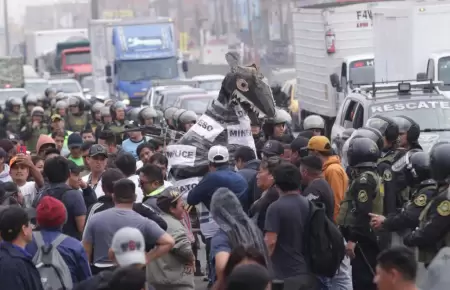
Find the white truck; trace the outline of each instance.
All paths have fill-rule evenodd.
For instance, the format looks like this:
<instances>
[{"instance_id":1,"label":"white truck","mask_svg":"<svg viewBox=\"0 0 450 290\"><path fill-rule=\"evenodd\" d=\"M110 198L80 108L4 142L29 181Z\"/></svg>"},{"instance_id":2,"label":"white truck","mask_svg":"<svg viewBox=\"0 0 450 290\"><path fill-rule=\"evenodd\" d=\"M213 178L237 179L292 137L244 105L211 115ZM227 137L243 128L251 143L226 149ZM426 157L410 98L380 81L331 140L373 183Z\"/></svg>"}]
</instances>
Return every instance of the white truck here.
<instances>
[{"instance_id":1,"label":"white truck","mask_svg":"<svg viewBox=\"0 0 450 290\"><path fill-rule=\"evenodd\" d=\"M299 101L299 115L300 120L311 114L321 115L327 121L327 129L331 128L340 104L351 89L356 86L369 84L374 81L374 66L372 20L372 7L377 3L366 3L328 8L295 8L293 12L295 63L297 83L296 97Z\"/></svg>"},{"instance_id":2,"label":"white truck","mask_svg":"<svg viewBox=\"0 0 450 290\"><path fill-rule=\"evenodd\" d=\"M444 27L450 27L450 3L434 2L405 2L393 4L386 3L377 7L373 10L375 59L375 71L376 81L385 81L423 79L431 79L435 81L443 81L445 85L439 86L442 93L450 97L450 35L445 34ZM441 29L441 34L436 32Z\"/></svg>"},{"instance_id":3,"label":"white truck","mask_svg":"<svg viewBox=\"0 0 450 290\"><path fill-rule=\"evenodd\" d=\"M44 55L54 50L57 44L57 43L64 42L72 38L82 38L87 39L88 37L87 29L61 29L57 30L50 30L30 32L26 33L26 54L27 64L32 65L38 70L40 70L39 58Z\"/></svg>"}]
</instances>

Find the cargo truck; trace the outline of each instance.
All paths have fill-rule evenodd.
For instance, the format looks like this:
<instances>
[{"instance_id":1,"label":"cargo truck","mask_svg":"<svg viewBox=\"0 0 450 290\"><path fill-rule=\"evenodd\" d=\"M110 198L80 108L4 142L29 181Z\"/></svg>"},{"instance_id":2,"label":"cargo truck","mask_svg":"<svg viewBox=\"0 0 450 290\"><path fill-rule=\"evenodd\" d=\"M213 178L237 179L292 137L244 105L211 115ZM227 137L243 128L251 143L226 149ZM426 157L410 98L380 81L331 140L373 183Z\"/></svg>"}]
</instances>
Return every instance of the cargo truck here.
<instances>
[{"instance_id":1,"label":"cargo truck","mask_svg":"<svg viewBox=\"0 0 450 290\"><path fill-rule=\"evenodd\" d=\"M438 89L445 95L450 97L450 36L445 33L431 35L429 34L445 27L450 27L450 4L439 2L406 2L393 4L386 3L377 7L373 10L374 24L375 70L376 81L412 80L416 78L420 80L427 79L444 82Z\"/></svg>"},{"instance_id":2,"label":"cargo truck","mask_svg":"<svg viewBox=\"0 0 450 290\"><path fill-rule=\"evenodd\" d=\"M301 8L302 1L298 1L293 11L295 62L297 84L296 97L299 101L299 116L300 120L311 114L321 115L326 121L327 129L331 129L338 109L345 96L355 87L372 83L374 79L374 66L372 20L372 8L375 3L370 3L324 8L320 5L316 8ZM309 5L315 1L307 1Z\"/></svg>"},{"instance_id":3,"label":"cargo truck","mask_svg":"<svg viewBox=\"0 0 450 290\"><path fill-rule=\"evenodd\" d=\"M91 20L89 28L91 43L91 55L93 68L94 88L96 94L108 92L115 97L124 100L134 107L140 106L143 98L150 87L153 80L175 80L183 77L187 69L187 63L178 60L173 21L167 18L153 19L113 20Z\"/></svg>"}]
</instances>

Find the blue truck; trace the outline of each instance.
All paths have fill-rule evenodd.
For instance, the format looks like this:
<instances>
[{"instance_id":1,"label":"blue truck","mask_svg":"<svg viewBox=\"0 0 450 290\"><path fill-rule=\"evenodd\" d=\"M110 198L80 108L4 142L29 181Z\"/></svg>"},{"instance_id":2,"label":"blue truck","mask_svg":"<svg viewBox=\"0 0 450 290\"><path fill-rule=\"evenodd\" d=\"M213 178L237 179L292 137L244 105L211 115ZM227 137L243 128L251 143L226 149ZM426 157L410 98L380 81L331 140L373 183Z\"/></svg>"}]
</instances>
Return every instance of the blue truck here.
<instances>
[{"instance_id":1,"label":"blue truck","mask_svg":"<svg viewBox=\"0 0 450 290\"><path fill-rule=\"evenodd\" d=\"M101 90L106 87L98 82L106 82L107 92L116 97L123 100L131 106L136 107L140 106L142 99L151 85L151 81L160 80L176 80L184 78L184 74L187 70L187 63L179 60L173 21L167 18L161 19L152 19L114 20L94 20L90 25L92 32L90 36L99 46L102 42L99 38L104 37L106 41L111 40L110 44L106 44L92 53L93 67L93 76L99 84L94 86L96 93L106 93L97 91L97 86ZM100 70L103 69L103 79ZM98 60L104 60L103 64Z\"/></svg>"}]
</instances>

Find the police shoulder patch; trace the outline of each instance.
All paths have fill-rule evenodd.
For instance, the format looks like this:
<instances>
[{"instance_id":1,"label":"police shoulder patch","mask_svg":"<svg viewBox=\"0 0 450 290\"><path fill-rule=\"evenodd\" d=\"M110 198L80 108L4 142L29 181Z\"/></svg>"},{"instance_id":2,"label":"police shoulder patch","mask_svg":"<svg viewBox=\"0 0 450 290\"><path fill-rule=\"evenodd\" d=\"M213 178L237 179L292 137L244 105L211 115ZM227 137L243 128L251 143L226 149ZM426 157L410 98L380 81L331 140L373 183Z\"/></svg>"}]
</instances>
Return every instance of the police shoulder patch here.
<instances>
[{"instance_id":1,"label":"police shoulder patch","mask_svg":"<svg viewBox=\"0 0 450 290\"><path fill-rule=\"evenodd\" d=\"M366 191L364 190L360 190L358 193L358 201L363 203L367 201L368 200L368 196Z\"/></svg>"},{"instance_id":2,"label":"police shoulder patch","mask_svg":"<svg viewBox=\"0 0 450 290\"><path fill-rule=\"evenodd\" d=\"M366 174L362 174L359 179L359 183L363 184L367 184L368 180L368 178Z\"/></svg>"},{"instance_id":3,"label":"police shoulder patch","mask_svg":"<svg viewBox=\"0 0 450 290\"><path fill-rule=\"evenodd\" d=\"M414 199L414 204L420 207L422 207L426 205L427 201L427 196L425 194L421 194Z\"/></svg>"},{"instance_id":4,"label":"police shoulder patch","mask_svg":"<svg viewBox=\"0 0 450 290\"><path fill-rule=\"evenodd\" d=\"M386 169L383 174L383 179L386 181L391 181L392 179L392 172L388 169Z\"/></svg>"},{"instance_id":5,"label":"police shoulder patch","mask_svg":"<svg viewBox=\"0 0 450 290\"><path fill-rule=\"evenodd\" d=\"M446 200L444 201L443 201L438 205L437 210L438 214L445 217L450 215L450 201Z\"/></svg>"}]
</instances>

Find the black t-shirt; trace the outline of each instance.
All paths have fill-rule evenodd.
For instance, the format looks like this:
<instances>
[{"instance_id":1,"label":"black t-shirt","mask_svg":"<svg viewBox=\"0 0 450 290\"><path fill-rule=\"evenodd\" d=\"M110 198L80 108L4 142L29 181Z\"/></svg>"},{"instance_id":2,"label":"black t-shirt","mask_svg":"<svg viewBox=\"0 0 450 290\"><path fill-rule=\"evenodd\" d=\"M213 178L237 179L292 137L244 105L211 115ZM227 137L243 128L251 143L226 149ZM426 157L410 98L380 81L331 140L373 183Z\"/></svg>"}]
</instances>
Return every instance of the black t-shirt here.
<instances>
[{"instance_id":1,"label":"black t-shirt","mask_svg":"<svg viewBox=\"0 0 450 290\"><path fill-rule=\"evenodd\" d=\"M278 233L277 242L272 257L274 271L276 279L284 279L309 273L309 271L303 255L303 244L304 230L309 214L309 203L307 199L299 194L290 194L288 195L281 195L279 199L271 204L267 210L265 224L265 230L268 232Z\"/></svg>"},{"instance_id":2,"label":"black t-shirt","mask_svg":"<svg viewBox=\"0 0 450 290\"><path fill-rule=\"evenodd\" d=\"M330 186L326 180L322 178L313 180L302 192L302 195L306 197L309 200L313 202L319 202L325 205L326 212L328 217L333 221L334 213L334 197L333 192Z\"/></svg>"}]
</instances>

